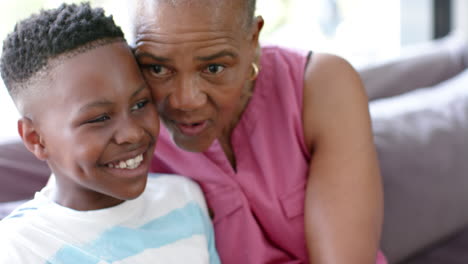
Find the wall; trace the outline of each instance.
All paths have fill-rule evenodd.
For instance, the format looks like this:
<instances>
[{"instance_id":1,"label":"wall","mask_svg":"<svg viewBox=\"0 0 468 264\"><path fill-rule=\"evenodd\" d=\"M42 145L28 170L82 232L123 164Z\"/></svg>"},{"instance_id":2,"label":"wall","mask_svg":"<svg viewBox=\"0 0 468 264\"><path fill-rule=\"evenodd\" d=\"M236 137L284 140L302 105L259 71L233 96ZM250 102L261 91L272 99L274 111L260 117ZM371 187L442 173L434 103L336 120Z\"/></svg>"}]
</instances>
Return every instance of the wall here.
<instances>
[{"instance_id":1,"label":"wall","mask_svg":"<svg viewBox=\"0 0 468 264\"><path fill-rule=\"evenodd\" d=\"M401 35L400 42L401 46L404 46L428 41L428 40L432 39L433 31L433 0L400 0L400 29Z\"/></svg>"}]
</instances>

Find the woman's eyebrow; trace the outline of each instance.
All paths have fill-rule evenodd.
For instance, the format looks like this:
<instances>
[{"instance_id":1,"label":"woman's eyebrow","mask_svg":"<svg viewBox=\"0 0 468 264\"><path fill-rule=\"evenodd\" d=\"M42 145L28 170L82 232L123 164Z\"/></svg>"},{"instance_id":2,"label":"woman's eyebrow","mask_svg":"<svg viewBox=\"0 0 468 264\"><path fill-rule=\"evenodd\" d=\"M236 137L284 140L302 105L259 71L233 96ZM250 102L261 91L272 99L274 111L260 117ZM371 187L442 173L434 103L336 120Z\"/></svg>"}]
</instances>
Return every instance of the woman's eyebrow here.
<instances>
[{"instance_id":1,"label":"woman's eyebrow","mask_svg":"<svg viewBox=\"0 0 468 264\"><path fill-rule=\"evenodd\" d=\"M161 62L168 62L172 60L169 58L158 56L149 53L143 52L135 54L136 59L137 58L148 57L154 60Z\"/></svg>"},{"instance_id":2,"label":"woman's eyebrow","mask_svg":"<svg viewBox=\"0 0 468 264\"><path fill-rule=\"evenodd\" d=\"M237 58L238 56L237 54L228 50L223 50L221 51L211 55L205 56L198 56L197 55L196 60L206 61L210 61L218 58L227 56L233 58Z\"/></svg>"}]
</instances>

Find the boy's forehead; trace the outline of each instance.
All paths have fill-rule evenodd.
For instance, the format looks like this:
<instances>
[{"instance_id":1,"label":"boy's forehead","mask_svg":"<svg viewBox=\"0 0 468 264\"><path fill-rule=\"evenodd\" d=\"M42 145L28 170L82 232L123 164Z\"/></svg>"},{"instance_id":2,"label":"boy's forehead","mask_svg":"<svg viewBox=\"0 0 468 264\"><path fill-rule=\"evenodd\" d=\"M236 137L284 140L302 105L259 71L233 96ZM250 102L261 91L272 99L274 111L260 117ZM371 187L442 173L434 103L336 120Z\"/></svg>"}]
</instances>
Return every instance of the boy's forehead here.
<instances>
[{"instance_id":1,"label":"boy's forehead","mask_svg":"<svg viewBox=\"0 0 468 264\"><path fill-rule=\"evenodd\" d=\"M80 55L84 55L88 53L102 53L102 48L109 53L115 52L117 50L112 48L112 44L122 45L124 44L129 49L124 39L101 39L96 41L88 43L79 47L61 54L48 60L46 68L47 67L49 72L53 72L52 70L65 63L70 62L76 57ZM99 60L99 57L95 57L91 60Z\"/></svg>"},{"instance_id":2,"label":"boy's forehead","mask_svg":"<svg viewBox=\"0 0 468 264\"><path fill-rule=\"evenodd\" d=\"M50 60L47 65L34 80L27 89L23 89L24 93L21 97L20 103L25 112L37 113L42 111L44 107L59 107L59 102L63 101L67 102L66 107L70 108L77 107L82 103L81 99L86 98L106 92L105 88L111 84L113 80L119 78L127 80L127 82L136 82L137 78L130 79L126 76L135 76L125 73L134 67L139 71L135 62L134 65L128 66L129 63L133 62L133 56L127 46L122 44L123 42L97 46L90 48L71 52L57 57ZM122 64L128 65L123 68Z\"/></svg>"}]
</instances>

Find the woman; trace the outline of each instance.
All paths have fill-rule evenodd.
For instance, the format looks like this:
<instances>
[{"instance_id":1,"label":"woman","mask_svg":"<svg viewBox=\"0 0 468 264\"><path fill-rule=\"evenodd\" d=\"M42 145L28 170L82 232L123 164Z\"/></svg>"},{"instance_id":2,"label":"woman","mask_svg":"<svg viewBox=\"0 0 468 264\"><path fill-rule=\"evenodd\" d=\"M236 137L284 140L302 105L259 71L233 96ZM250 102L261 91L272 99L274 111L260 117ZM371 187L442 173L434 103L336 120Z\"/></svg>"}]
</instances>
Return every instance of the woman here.
<instances>
[{"instance_id":1,"label":"woman","mask_svg":"<svg viewBox=\"0 0 468 264\"><path fill-rule=\"evenodd\" d=\"M152 167L154 171L187 175L201 184L212 212L216 233L216 245L223 263L377 263L385 263L383 256L377 253L382 219L382 188L370 126L366 95L358 75L346 61L332 55L297 52L276 47L259 47L259 35L264 23L262 17L254 17L255 1L205 0L139 0L135 5L133 23L135 42L135 55L157 102L158 110L167 130L162 129Z\"/></svg>"}]
</instances>

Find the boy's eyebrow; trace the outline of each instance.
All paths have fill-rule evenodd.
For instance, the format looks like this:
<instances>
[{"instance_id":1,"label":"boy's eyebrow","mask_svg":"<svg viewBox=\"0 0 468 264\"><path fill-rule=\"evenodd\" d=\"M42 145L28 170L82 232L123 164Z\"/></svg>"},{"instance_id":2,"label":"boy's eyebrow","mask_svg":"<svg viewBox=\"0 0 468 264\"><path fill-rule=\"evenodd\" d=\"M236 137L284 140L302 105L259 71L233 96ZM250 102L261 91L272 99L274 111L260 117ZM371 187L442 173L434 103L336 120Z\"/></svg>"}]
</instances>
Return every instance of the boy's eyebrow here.
<instances>
[{"instance_id":1,"label":"boy's eyebrow","mask_svg":"<svg viewBox=\"0 0 468 264\"><path fill-rule=\"evenodd\" d=\"M89 108L100 107L111 105L114 104L110 101L106 100L102 100L100 101L96 101L89 103L85 105L80 108L79 112L83 112ZM132 93L131 98L135 97L136 96L142 91L146 88L146 83L143 83Z\"/></svg>"},{"instance_id":2,"label":"boy's eyebrow","mask_svg":"<svg viewBox=\"0 0 468 264\"><path fill-rule=\"evenodd\" d=\"M135 97L137 95L147 87L147 85L145 82L141 84L137 89L137 90L132 93L131 98Z\"/></svg>"},{"instance_id":3,"label":"boy's eyebrow","mask_svg":"<svg viewBox=\"0 0 468 264\"><path fill-rule=\"evenodd\" d=\"M105 100L101 100L103 101L95 101L87 104L83 106L79 109L79 112L85 112L87 109L92 108L98 107L102 107L114 104L112 102Z\"/></svg>"},{"instance_id":4,"label":"boy's eyebrow","mask_svg":"<svg viewBox=\"0 0 468 264\"><path fill-rule=\"evenodd\" d=\"M196 58L197 60L206 61L210 61L218 58L227 56L233 58L237 58L238 56L237 54L232 52L228 50L223 50L221 51L211 55L205 56L197 56Z\"/></svg>"}]
</instances>

